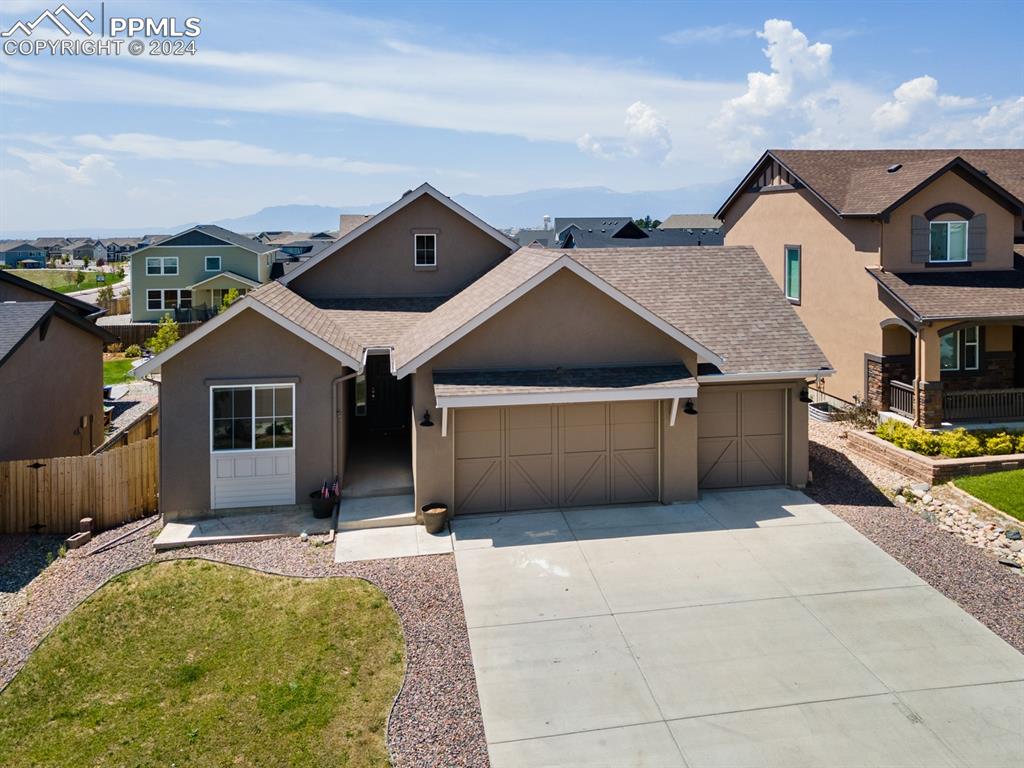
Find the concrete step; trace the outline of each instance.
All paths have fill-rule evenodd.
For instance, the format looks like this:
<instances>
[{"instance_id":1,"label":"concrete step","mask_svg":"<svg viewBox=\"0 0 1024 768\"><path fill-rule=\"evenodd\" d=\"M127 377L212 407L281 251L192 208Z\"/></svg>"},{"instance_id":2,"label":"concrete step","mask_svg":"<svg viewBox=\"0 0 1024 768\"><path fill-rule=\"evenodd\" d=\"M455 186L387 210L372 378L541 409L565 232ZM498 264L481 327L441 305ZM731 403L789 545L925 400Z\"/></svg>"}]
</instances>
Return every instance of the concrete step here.
<instances>
[{"instance_id":1,"label":"concrete step","mask_svg":"<svg viewBox=\"0 0 1024 768\"><path fill-rule=\"evenodd\" d=\"M337 531L416 525L414 496L410 493L401 495L387 495L370 497L342 498L340 503Z\"/></svg>"},{"instance_id":2,"label":"concrete step","mask_svg":"<svg viewBox=\"0 0 1024 768\"><path fill-rule=\"evenodd\" d=\"M388 496L401 496L412 495L414 492L414 487L409 484L404 484L391 487L352 487L342 488L341 495L343 499L357 499L372 498Z\"/></svg>"}]
</instances>

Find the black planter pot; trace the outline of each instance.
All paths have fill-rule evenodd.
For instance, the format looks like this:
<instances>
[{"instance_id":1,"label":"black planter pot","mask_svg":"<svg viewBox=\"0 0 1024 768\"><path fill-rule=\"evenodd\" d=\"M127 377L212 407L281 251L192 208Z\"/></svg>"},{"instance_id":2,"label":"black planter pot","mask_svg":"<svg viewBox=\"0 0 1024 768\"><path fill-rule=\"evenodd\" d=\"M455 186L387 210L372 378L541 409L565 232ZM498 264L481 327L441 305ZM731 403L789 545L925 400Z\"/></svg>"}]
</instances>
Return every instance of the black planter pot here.
<instances>
[{"instance_id":1,"label":"black planter pot","mask_svg":"<svg viewBox=\"0 0 1024 768\"><path fill-rule=\"evenodd\" d=\"M311 503L315 519L323 519L331 517L336 500L336 496L323 497L321 491L315 491L310 494Z\"/></svg>"}]
</instances>

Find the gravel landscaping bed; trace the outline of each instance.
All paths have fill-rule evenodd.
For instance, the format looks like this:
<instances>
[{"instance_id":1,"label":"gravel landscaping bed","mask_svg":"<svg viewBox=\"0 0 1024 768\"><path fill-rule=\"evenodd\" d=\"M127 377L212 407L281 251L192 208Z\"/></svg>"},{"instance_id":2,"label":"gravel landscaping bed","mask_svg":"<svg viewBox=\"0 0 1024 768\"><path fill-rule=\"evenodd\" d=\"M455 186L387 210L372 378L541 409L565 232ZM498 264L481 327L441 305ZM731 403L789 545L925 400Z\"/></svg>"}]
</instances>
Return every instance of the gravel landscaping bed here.
<instances>
[{"instance_id":1,"label":"gravel landscaping bed","mask_svg":"<svg viewBox=\"0 0 1024 768\"><path fill-rule=\"evenodd\" d=\"M487 766L488 758L467 632L453 555L442 555L340 564L333 563L333 545L326 545L323 537L277 539L260 542L206 546L153 555L152 538L159 529L157 525L142 528L151 518L98 535L89 545L58 559L19 593L22 602L11 613L0 618L0 689L8 683L43 637L78 604L115 575L152 561L179 558L204 558L281 575L316 578L346 576L366 579L384 592L400 617L406 645L407 663L406 676L389 721L387 741L395 766ZM88 554L126 533L131 533L124 541L100 554ZM7 542L9 561L17 561L24 550L23 542L16 548Z\"/></svg>"},{"instance_id":2,"label":"gravel landscaping bed","mask_svg":"<svg viewBox=\"0 0 1024 768\"><path fill-rule=\"evenodd\" d=\"M810 462L814 482L807 489L808 495L823 504L927 582L954 601L1014 647L1024 653L1024 580L1017 571L1000 564L982 549L969 546L960 538L914 512L908 507L896 507L882 490L908 485L914 481L857 456L846 454L842 434L846 428L843 424L811 422L810 427Z\"/></svg>"}]
</instances>

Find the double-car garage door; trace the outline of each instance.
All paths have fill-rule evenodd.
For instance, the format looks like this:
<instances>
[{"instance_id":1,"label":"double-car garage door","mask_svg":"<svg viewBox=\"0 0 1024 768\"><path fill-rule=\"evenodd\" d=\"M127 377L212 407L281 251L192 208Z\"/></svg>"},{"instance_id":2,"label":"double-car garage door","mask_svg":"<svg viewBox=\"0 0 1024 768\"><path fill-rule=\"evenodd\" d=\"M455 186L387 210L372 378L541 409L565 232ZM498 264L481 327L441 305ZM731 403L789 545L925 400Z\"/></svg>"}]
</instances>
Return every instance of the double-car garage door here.
<instances>
[{"instance_id":1,"label":"double-car garage door","mask_svg":"<svg viewBox=\"0 0 1024 768\"><path fill-rule=\"evenodd\" d=\"M624 402L477 408L461 409L455 413L455 496L457 513L484 512L657 500L659 494L657 401L629 401Z\"/></svg>"}]
</instances>

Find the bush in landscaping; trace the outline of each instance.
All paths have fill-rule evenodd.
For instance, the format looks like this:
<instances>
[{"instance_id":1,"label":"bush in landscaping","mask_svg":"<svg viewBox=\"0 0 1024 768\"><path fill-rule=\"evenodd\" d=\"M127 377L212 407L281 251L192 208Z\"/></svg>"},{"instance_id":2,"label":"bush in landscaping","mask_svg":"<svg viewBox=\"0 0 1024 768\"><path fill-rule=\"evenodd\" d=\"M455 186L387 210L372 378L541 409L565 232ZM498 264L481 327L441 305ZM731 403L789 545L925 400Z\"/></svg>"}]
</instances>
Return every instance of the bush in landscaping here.
<instances>
[{"instance_id":1,"label":"bush in landscaping","mask_svg":"<svg viewBox=\"0 0 1024 768\"><path fill-rule=\"evenodd\" d=\"M1005 432L1000 432L985 438L984 451L986 455L1002 455L1014 453L1016 449L1016 441L1013 436Z\"/></svg>"},{"instance_id":2,"label":"bush in landscaping","mask_svg":"<svg viewBox=\"0 0 1024 768\"><path fill-rule=\"evenodd\" d=\"M107 345L106 350L108 352L117 354L123 352L123 344L120 342L115 342Z\"/></svg>"},{"instance_id":3,"label":"bush in landscaping","mask_svg":"<svg viewBox=\"0 0 1024 768\"><path fill-rule=\"evenodd\" d=\"M141 347L137 344L132 344L125 349L124 353L126 358L137 358L141 356L142 352Z\"/></svg>"},{"instance_id":4,"label":"bush in landscaping","mask_svg":"<svg viewBox=\"0 0 1024 768\"><path fill-rule=\"evenodd\" d=\"M940 451L940 442L938 436L926 430L908 425L903 422L895 420L888 420L878 426L875 433L879 437L901 448L925 455L931 456L938 455Z\"/></svg>"},{"instance_id":5,"label":"bush in landscaping","mask_svg":"<svg viewBox=\"0 0 1024 768\"><path fill-rule=\"evenodd\" d=\"M962 428L942 433L939 437L941 455L951 458L957 458L978 456L982 454L982 444L978 437L966 431L966 429Z\"/></svg>"},{"instance_id":6,"label":"bush in landscaping","mask_svg":"<svg viewBox=\"0 0 1024 768\"><path fill-rule=\"evenodd\" d=\"M854 404L849 407L837 409L832 415L832 421L850 424L855 428L869 430L874 428L878 423L878 414L865 402L854 396Z\"/></svg>"}]
</instances>

